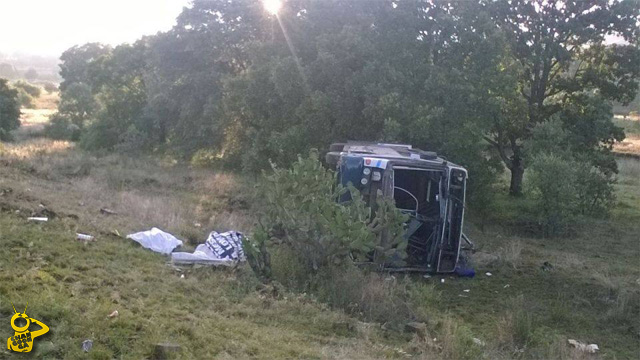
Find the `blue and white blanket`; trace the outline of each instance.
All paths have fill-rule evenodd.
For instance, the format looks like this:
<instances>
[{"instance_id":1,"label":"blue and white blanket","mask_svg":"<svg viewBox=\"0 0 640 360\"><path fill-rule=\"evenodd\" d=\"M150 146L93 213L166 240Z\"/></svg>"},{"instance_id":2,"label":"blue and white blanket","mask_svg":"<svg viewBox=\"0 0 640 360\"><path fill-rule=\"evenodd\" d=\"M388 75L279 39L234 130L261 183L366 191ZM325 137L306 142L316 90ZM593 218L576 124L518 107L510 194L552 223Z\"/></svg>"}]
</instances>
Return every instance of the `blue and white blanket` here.
<instances>
[{"instance_id":1,"label":"blue and white blanket","mask_svg":"<svg viewBox=\"0 0 640 360\"><path fill-rule=\"evenodd\" d=\"M179 252L172 253L172 262L180 264L187 264L192 263L232 266L239 262L245 261L245 256L242 245L243 234L235 231L230 231L222 233L218 233L214 231L210 233L204 244L199 244L193 253Z\"/></svg>"}]
</instances>

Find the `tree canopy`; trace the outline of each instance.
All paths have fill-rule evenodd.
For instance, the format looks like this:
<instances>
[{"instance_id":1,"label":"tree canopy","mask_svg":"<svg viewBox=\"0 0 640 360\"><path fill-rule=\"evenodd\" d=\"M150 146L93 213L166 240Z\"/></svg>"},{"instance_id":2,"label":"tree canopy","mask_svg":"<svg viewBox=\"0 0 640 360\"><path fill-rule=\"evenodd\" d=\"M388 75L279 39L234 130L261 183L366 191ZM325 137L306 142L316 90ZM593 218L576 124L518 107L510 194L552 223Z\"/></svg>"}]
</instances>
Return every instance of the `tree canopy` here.
<instances>
[{"instance_id":1,"label":"tree canopy","mask_svg":"<svg viewBox=\"0 0 640 360\"><path fill-rule=\"evenodd\" d=\"M10 140L10 131L19 127L20 123L20 105L18 99L18 90L11 88L8 84L8 80L0 78L0 140Z\"/></svg>"},{"instance_id":2,"label":"tree canopy","mask_svg":"<svg viewBox=\"0 0 640 360\"><path fill-rule=\"evenodd\" d=\"M609 176L616 171L610 152L611 144L625 135L611 121L611 101L627 104L637 94L640 65L639 35L640 3L632 0L437 1L401 0L392 1L310 0L286 0L277 15L267 12L259 1L252 0L196 1L181 13L173 30L113 48L93 43L71 48L61 56L62 94L63 103L84 130L83 145L113 148L132 141L138 146L169 151L176 155L254 171L267 168L270 161L285 166L312 147L324 149L332 142L351 140L393 141L404 142L438 152L470 168L472 188L487 188L504 165L511 173L511 193L522 192L522 180L536 146L529 146L536 128L551 121L560 125L578 160ZM608 35L623 39L625 43L611 44L606 41ZM78 83L87 87L80 91L70 85ZM87 104L79 111L70 104Z\"/></svg>"}]
</instances>

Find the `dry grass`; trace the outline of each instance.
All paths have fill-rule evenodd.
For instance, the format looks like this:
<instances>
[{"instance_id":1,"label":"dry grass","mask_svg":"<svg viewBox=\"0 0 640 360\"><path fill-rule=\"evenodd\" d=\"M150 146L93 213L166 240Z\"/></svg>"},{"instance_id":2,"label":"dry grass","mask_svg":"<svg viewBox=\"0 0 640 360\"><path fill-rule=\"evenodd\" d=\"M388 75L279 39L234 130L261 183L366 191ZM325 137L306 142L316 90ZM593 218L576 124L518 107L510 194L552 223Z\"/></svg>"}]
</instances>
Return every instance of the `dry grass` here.
<instances>
[{"instance_id":1,"label":"dry grass","mask_svg":"<svg viewBox=\"0 0 640 360\"><path fill-rule=\"evenodd\" d=\"M619 153L628 154L640 155L640 135L628 135L622 142L617 142L614 146L614 151Z\"/></svg>"},{"instance_id":2,"label":"dry grass","mask_svg":"<svg viewBox=\"0 0 640 360\"><path fill-rule=\"evenodd\" d=\"M502 262L507 265L513 268L513 269L517 269L521 263L521 256L524 245L520 239L510 239L504 246L500 248L499 253L499 257Z\"/></svg>"},{"instance_id":3,"label":"dry grass","mask_svg":"<svg viewBox=\"0 0 640 360\"><path fill-rule=\"evenodd\" d=\"M30 109L24 108L21 109L21 124L20 128L14 131L13 134L16 140L20 141L36 137L42 136L44 128L48 121L50 116L56 112L59 99L59 92L48 93L42 89L42 95L34 100L34 108Z\"/></svg>"},{"instance_id":4,"label":"dry grass","mask_svg":"<svg viewBox=\"0 0 640 360\"><path fill-rule=\"evenodd\" d=\"M93 231L117 231L122 234L147 229L155 226L178 235L198 236L202 242L206 231L237 230L247 232L251 230L253 221L241 196L245 193L239 179L231 175L169 164L150 158L131 159L121 155L112 155L98 158L77 150L71 142L34 139L18 143L6 144L0 161L14 169L0 180L0 188L10 188L14 190L1 201L20 207L37 211L40 204L45 204L50 211L76 215L84 226ZM106 216L99 213L101 208L108 208L117 212L117 216Z\"/></svg>"}]
</instances>

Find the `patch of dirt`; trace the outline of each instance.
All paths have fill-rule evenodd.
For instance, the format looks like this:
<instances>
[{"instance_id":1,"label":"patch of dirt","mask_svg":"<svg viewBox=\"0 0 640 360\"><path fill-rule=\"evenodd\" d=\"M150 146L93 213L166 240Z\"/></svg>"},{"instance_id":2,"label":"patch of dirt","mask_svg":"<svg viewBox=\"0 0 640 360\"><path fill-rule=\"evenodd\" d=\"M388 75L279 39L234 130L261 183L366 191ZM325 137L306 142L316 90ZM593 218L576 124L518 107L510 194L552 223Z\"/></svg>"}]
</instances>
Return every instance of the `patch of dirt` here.
<instances>
[{"instance_id":1,"label":"patch of dirt","mask_svg":"<svg viewBox=\"0 0 640 360\"><path fill-rule=\"evenodd\" d=\"M621 142L616 143L613 148L615 153L626 154L631 154L636 155L640 157L640 135L629 135Z\"/></svg>"}]
</instances>

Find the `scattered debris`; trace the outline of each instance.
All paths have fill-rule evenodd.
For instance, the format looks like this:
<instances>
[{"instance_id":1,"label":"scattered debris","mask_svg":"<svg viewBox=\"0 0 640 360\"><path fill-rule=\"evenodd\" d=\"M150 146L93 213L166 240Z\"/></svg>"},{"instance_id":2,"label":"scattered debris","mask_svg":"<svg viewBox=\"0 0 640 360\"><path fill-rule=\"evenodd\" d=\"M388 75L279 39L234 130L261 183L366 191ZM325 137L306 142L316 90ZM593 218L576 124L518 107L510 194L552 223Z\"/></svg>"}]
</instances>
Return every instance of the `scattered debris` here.
<instances>
[{"instance_id":1,"label":"scattered debris","mask_svg":"<svg viewBox=\"0 0 640 360\"><path fill-rule=\"evenodd\" d=\"M95 239L95 237L91 235L84 234L78 233L76 233L76 239L78 240L87 242L88 241L94 241Z\"/></svg>"},{"instance_id":2,"label":"scattered debris","mask_svg":"<svg viewBox=\"0 0 640 360\"><path fill-rule=\"evenodd\" d=\"M196 228L201 228L202 226L202 224L197 222L195 222L194 225Z\"/></svg>"},{"instance_id":3,"label":"scattered debris","mask_svg":"<svg viewBox=\"0 0 640 360\"><path fill-rule=\"evenodd\" d=\"M181 274L180 278L183 279L185 278L185 275L183 274Z\"/></svg>"},{"instance_id":4,"label":"scattered debris","mask_svg":"<svg viewBox=\"0 0 640 360\"><path fill-rule=\"evenodd\" d=\"M490 272L486 272L486 274L485 275L490 277L491 275L492 277L492 273Z\"/></svg>"},{"instance_id":5,"label":"scattered debris","mask_svg":"<svg viewBox=\"0 0 640 360\"><path fill-rule=\"evenodd\" d=\"M143 247L159 253L170 254L177 246L182 246L183 242L172 235L155 227L150 230L127 235L127 238L135 241L142 245Z\"/></svg>"},{"instance_id":6,"label":"scattered debris","mask_svg":"<svg viewBox=\"0 0 640 360\"><path fill-rule=\"evenodd\" d=\"M586 344L573 339L568 339L568 343L572 345L577 349L584 352L591 353L596 353L599 349L598 345L596 344Z\"/></svg>"},{"instance_id":7,"label":"scattered debris","mask_svg":"<svg viewBox=\"0 0 640 360\"><path fill-rule=\"evenodd\" d=\"M106 208L101 208L100 211L101 214L106 215L117 215L117 212L114 211L110 209Z\"/></svg>"},{"instance_id":8,"label":"scattered debris","mask_svg":"<svg viewBox=\"0 0 640 360\"><path fill-rule=\"evenodd\" d=\"M460 256L458 263L455 269L455 272L458 276L463 277L473 278L475 275L475 270L468 264L466 256Z\"/></svg>"},{"instance_id":9,"label":"scattered debris","mask_svg":"<svg viewBox=\"0 0 640 360\"><path fill-rule=\"evenodd\" d=\"M425 274L426 275L422 275L424 276L422 277L426 279L431 278L431 275Z\"/></svg>"},{"instance_id":10,"label":"scattered debris","mask_svg":"<svg viewBox=\"0 0 640 360\"><path fill-rule=\"evenodd\" d=\"M464 289L463 292L469 293L470 291L470 289Z\"/></svg>"},{"instance_id":11,"label":"scattered debris","mask_svg":"<svg viewBox=\"0 0 640 360\"><path fill-rule=\"evenodd\" d=\"M93 343L93 341L89 339L87 339L82 342L82 348L84 352L88 352L91 350Z\"/></svg>"},{"instance_id":12,"label":"scattered debris","mask_svg":"<svg viewBox=\"0 0 640 360\"><path fill-rule=\"evenodd\" d=\"M155 344L154 349L153 355L150 357L153 359L164 359L173 358L173 354L172 356L171 353L176 353L181 350L181 346L176 344L166 343L158 343L160 344Z\"/></svg>"},{"instance_id":13,"label":"scattered debris","mask_svg":"<svg viewBox=\"0 0 640 360\"><path fill-rule=\"evenodd\" d=\"M32 215L34 217L42 217L53 218L57 217L57 213L49 209L42 204L39 204L39 208L38 210L33 212Z\"/></svg>"},{"instance_id":14,"label":"scattered debris","mask_svg":"<svg viewBox=\"0 0 640 360\"><path fill-rule=\"evenodd\" d=\"M443 279L445 278L441 279L441 283L445 283L445 279Z\"/></svg>"},{"instance_id":15,"label":"scattered debris","mask_svg":"<svg viewBox=\"0 0 640 360\"><path fill-rule=\"evenodd\" d=\"M119 314L118 310L114 310L111 314L108 315L109 318L114 318L119 316Z\"/></svg>"},{"instance_id":16,"label":"scattered debris","mask_svg":"<svg viewBox=\"0 0 640 360\"><path fill-rule=\"evenodd\" d=\"M545 271L551 271L553 269L553 265L547 261L545 261L541 267L542 270Z\"/></svg>"},{"instance_id":17,"label":"scattered debris","mask_svg":"<svg viewBox=\"0 0 640 360\"><path fill-rule=\"evenodd\" d=\"M27 220L29 221L42 222L46 222L48 221L48 217L28 217Z\"/></svg>"},{"instance_id":18,"label":"scattered debris","mask_svg":"<svg viewBox=\"0 0 640 360\"><path fill-rule=\"evenodd\" d=\"M110 231L111 234L117 237L122 237L122 236L117 229L114 229Z\"/></svg>"},{"instance_id":19,"label":"scattered debris","mask_svg":"<svg viewBox=\"0 0 640 360\"><path fill-rule=\"evenodd\" d=\"M510 286L511 285L507 284L502 287L504 288L509 288Z\"/></svg>"},{"instance_id":20,"label":"scattered debris","mask_svg":"<svg viewBox=\"0 0 640 360\"><path fill-rule=\"evenodd\" d=\"M473 338L473 342L477 345L482 346L482 347L486 346L486 343L483 341L477 338Z\"/></svg>"},{"instance_id":21,"label":"scattered debris","mask_svg":"<svg viewBox=\"0 0 640 360\"><path fill-rule=\"evenodd\" d=\"M210 233L204 244L199 244L193 253L177 252L172 254L172 262L175 264L195 264L232 266L245 260L244 252L242 246L242 242L243 234L235 231L231 231L223 233L218 233L214 231Z\"/></svg>"}]
</instances>

